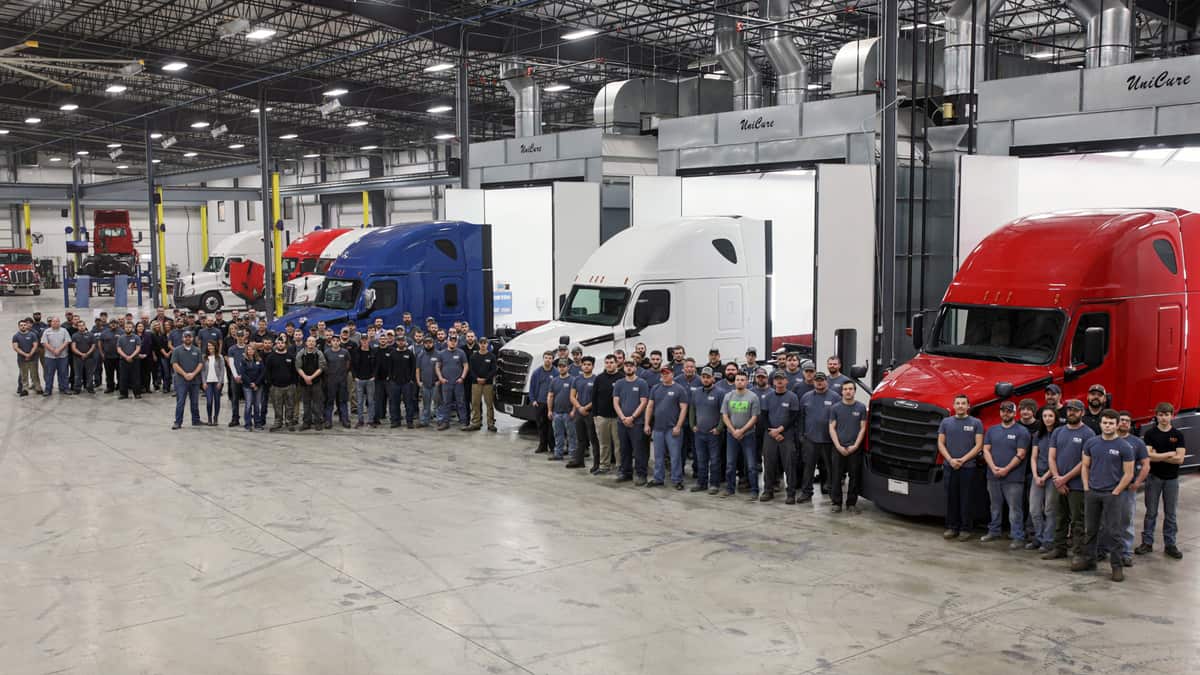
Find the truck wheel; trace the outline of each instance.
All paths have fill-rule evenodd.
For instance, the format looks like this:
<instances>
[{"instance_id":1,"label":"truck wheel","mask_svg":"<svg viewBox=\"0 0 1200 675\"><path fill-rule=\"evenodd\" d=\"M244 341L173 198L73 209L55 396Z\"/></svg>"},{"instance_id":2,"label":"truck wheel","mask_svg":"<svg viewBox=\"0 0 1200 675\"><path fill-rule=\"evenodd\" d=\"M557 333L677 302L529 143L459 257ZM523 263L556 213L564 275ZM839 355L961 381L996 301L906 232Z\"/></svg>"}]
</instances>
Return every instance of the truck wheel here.
<instances>
[{"instance_id":1,"label":"truck wheel","mask_svg":"<svg viewBox=\"0 0 1200 675\"><path fill-rule=\"evenodd\" d=\"M39 296L41 293L41 288L39 287L34 287L32 292L34 296Z\"/></svg>"},{"instance_id":2,"label":"truck wheel","mask_svg":"<svg viewBox=\"0 0 1200 675\"><path fill-rule=\"evenodd\" d=\"M204 295L201 300L201 305L206 312L214 312L221 308L222 304L222 300L218 292L209 292Z\"/></svg>"}]
</instances>

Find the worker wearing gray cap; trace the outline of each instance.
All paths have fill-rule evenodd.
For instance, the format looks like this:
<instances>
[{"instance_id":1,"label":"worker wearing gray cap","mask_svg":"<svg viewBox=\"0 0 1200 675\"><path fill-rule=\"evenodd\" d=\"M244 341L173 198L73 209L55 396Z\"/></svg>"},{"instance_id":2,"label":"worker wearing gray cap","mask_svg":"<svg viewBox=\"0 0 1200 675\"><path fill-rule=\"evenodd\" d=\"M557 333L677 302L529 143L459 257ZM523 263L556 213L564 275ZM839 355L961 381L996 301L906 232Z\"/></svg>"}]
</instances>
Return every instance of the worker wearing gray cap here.
<instances>
[{"instance_id":1,"label":"worker wearing gray cap","mask_svg":"<svg viewBox=\"0 0 1200 675\"><path fill-rule=\"evenodd\" d=\"M193 427L200 425L200 416L198 403L200 388L200 374L203 368L203 358L199 348L195 345L192 331L186 329L182 334L182 343L172 351L171 361L176 399L175 416L173 429L179 429L182 424L185 401L189 401Z\"/></svg>"},{"instance_id":2,"label":"worker wearing gray cap","mask_svg":"<svg viewBox=\"0 0 1200 675\"><path fill-rule=\"evenodd\" d=\"M821 468L821 489L826 495L829 491L829 477L831 473L831 464L832 442L828 427L829 411L841 397L829 389L826 373L818 372L813 377L814 389L804 394L800 400L802 415L802 440L800 456L800 472L801 494L799 502L803 504L811 501L814 493L814 479L817 467Z\"/></svg>"},{"instance_id":3,"label":"worker wearing gray cap","mask_svg":"<svg viewBox=\"0 0 1200 675\"><path fill-rule=\"evenodd\" d=\"M696 485L690 491L695 492L707 491L713 495L718 494L724 467L724 427L721 415L721 408L724 392L716 387L713 367L705 366L700 372L701 387L691 393L689 411L690 424L694 435L696 462Z\"/></svg>"},{"instance_id":4,"label":"worker wearing gray cap","mask_svg":"<svg viewBox=\"0 0 1200 675\"><path fill-rule=\"evenodd\" d=\"M780 479L781 473L786 476L786 504L795 504L798 479L795 434L800 412L799 398L788 387L788 377L783 371L776 371L772 378L773 389L762 399L764 438L762 454L765 469L763 490L759 501L771 501L774 496L774 488Z\"/></svg>"},{"instance_id":5,"label":"worker wearing gray cap","mask_svg":"<svg viewBox=\"0 0 1200 675\"><path fill-rule=\"evenodd\" d=\"M582 373L582 363L583 351L581 345L577 344L571 344L570 353L570 361L569 372L573 377L578 376Z\"/></svg>"},{"instance_id":6,"label":"worker wearing gray cap","mask_svg":"<svg viewBox=\"0 0 1200 675\"><path fill-rule=\"evenodd\" d=\"M1068 535L1071 541L1071 552L1075 560L1082 560L1084 552L1085 512L1084 486L1081 478L1083 447L1087 440L1095 436L1094 432L1082 423L1084 408L1083 401L1072 399L1066 402L1067 424L1056 429L1051 437L1049 453L1049 467L1054 487L1059 495L1055 516L1056 524L1053 549L1041 557L1048 560L1066 558L1068 554Z\"/></svg>"},{"instance_id":7,"label":"worker wearing gray cap","mask_svg":"<svg viewBox=\"0 0 1200 675\"><path fill-rule=\"evenodd\" d=\"M761 366L757 360L757 352L756 347L751 346L746 349L745 356L746 361L740 370L746 374L750 382L753 384L756 372Z\"/></svg>"}]
</instances>

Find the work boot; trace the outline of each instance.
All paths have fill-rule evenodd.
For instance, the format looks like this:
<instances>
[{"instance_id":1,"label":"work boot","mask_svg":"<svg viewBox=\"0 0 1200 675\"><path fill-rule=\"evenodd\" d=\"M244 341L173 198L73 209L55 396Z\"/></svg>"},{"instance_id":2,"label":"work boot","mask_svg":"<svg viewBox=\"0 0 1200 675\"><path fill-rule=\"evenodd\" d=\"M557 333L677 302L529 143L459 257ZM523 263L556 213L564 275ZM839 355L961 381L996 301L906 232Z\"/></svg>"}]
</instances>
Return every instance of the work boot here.
<instances>
[{"instance_id":1,"label":"work boot","mask_svg":"<svg viewBox=\"0 0 1200 675\"><path fill-rule=\"evenodd\" d=\"M449 424L445 422L441 423L440 422L436 428L437 431L443 431L449 429Z\"/></svg>"},{"instance_id":2,"label":"work boot","mask_svg":"<svg viewBox=\"0 0 1200 675\"><path fill-rule=\"evenodd\" d=\"M835 513L839 513L842 512L843 508L841 505L835 504L831 507L831 512Z\"/></svg>"},{"instance_id":3,"label":"work boot","mask_svg":"<svg viewBox=\"0 0 1200 675\"><path fill-rule=\"evenodd\" d=\"M1174 559L1178 560L1183 558L1183 554L1176 545L1170 545L1165 548L1165 554L1170 557Z\"/></svg>"},{"instance_id":4,"label":"work boot","mask_svg":"<svg viewBox=\"0 0 1200 675\"><path fill-rule=\"evenodd\" d=\"M1070 568L1072 572L1090 571L1096 569L1096 562L1092 559L1078 557L1073 559Z\"/></svg>"},{"instance_id":5,"label":"work boot","mask_svg":"<svg viewBox=\"0 0 1200 675\"><path fill-rule=\"evenodd\" d=\"M362 428L364 425L364 421L360 420L355 424L355 428Z\"/></svg>"},{"instance_id":6,"label":"work boot","mask_svg":"<svg viewBox=\"0 0 1200 675\"><path fill-rule=\"evenodd\" d=\"M1038 550L1041 546L1035 541L1031 541L1024 545L1024 550Z\"/></svg>"},{"instance_id":7,"label":"work boot","mask_svg":"<svg viewBox=\"0 0 1200 675\"><path fill-rule=\"evenodd\" d=\"M235 419L234 419L229 422L227 426L230 427L236 427L240 425L240 424L239 420Z\"/></svg>"},{"instance_id":8,"label":"work boot","mask_svg":"<svg viewBox=\"0 0 1200 675\"><path fill-rule=\"evenodd\" d=\"M1067 558L1067 551L1056 549L1052 549L1041 556L1041 560L1054 560Z\"/></svg>"},{"instance_id":9,"label":"work boot","mask_svg":"<svg viewBox=\"0 0 1200 675\"><path fill-rule=\"evenodd\" d=\"M785 500L785 504L790 505L794 505L796 502L796 497L793 495L789 495L791 496L787 496Z\"/></svg>"},{"instance_id":10,"label":"work boot","mask_svg":"<svg viewBox=\"0 0 1200 675\"><path fill-rule=\"evenodd\" d=\"M498 432L498 428L494 425L488 425L488 427L487 428L489 432Z\"/></svg>"},{"instance_id":11,"label":"work boot","mask_svg":"<svg viewBox=\"0 0 1200 675\"><path fill-rule=\"evenodd\" d=\"M720 493L720 489L721 488L713 486L715 487L710 487L707 491L709 495L717 495Z\"/></svg>"},{"instance_id":12,"label":"work boot","mask_svg":"<svg viewBox=\"0 0 1200 675\"><path fill-rule=\"evenodd\" d=\"M663 487L664 483L660 481L656 480L651 480L645 483L645 487L650 488L659 487Z\"/></svg>"},{"instance_id":13,"label":"work boot","mask_svg":"<svg viewBox=\"0 0 1200 675\"><path fill-rule=\"evenodd\" d=\"M586 465L581 461L577 461L573 460L565 464L565 468L572 469L578 468L582 468Z\"/></svg>"},{"instance_id":14,"label":"work boot","mask_svg":"<svg viewBox=\"0 0 1200 675\"><path fill-rule=\"evenodd\" d=\"M958 537L958 541L963 542L969 541L973 538L970 532L966 531L962 531Z\"/></svg>"},{"instance_id":15,"label":"work boot","mask_svg":"<svg viewBox=\"0 0 1200 675\"><path fill-rule=\"evenodd\" d=\"M764 492L758 497L758 501L767 502L772 501L774 497L773 492L769 490Z\"/></svg>"},{"instance_id":16,"label":"work boot","mask_svg":"<svg viewBox=\"0 0 1200 675\"><path fill-rule=\"evenodd\" d=\"M351 428L351 424L348 420L344 420L341 422L341 426L346 429L347 429Z\"/></svg>"},{"instance_id":17,"label":"work boot","mask_svg":"<svg viewBox=\"0 0 1200 675\"><path fill-rule=\"evenodd\" d=\"M634 480L634 485L640 487L646 486L648 480L644 477L636 477Z\"/></svg>"},{"instance_id":18,"label":"work boot","mask_svg":"<svg viewBox=\"0 0 1200 675\"><path fill-rule=\"evenodd\" d=\"M299 431L303 432L306 431L310 430L312 427L307 421L300 426Z\"/></svg>"},{"instance_id":19,"label":"work boot","mask_svg":"<svg viewBox=\"0 0 1200 675\"><path fill-rule=\"evenodd\" d=\"M1138 555L1142 555L1147 554L1153 551L1152 545L1143 543L1134 549L1134 553Z\"/></svg>"},{"instance_id":20,"label":"work boot","mask_svg":"<svg viewBox=\"0 0 1200 675\"><path fill-rule=\"evenodd\" d=\"M1113 565L1111 569L1111 580L1114 582L1120 582L1124 581L1124 575L1123 566L1119 565Z\"/></svg>"},{"instance_id":21,"label":"work boot","mask_svg":"<svg viewBox=\"0 0 1200 675\"><path fill-rule=\"evenodd\" d=\"M280 430L283 429L283 424L279 423L277 423L268 428L268 432L275 432Z\"/></svg>"},{"instance_id":22,"label":"work boot","mask_svg":"<svg viewBox=\"0 0 1200 675\"><path fill-rule=\"evenodd\" d=\"M959 535L959 530L947 529L943 533L943 538L947 540L956 539Z\"/></svg>"},{"instance_id":23,"label":"work boot","mask_svg":"<svg viewBox=\"0 0 1200 675\"><path fill-rule=\"evenodd\" d=\"M1131 567L1134 565L1133 558L1130 556L1123 556L1121 561L1123 567Z\"/></svg>"},{"instance_id":24,"label":"work boot","mask_svg":"<svg viewBox=\"0 0 1200 675\"><path fill-rule=\"evenodd\" d=\"M980 543L986 543L1002 539L1002 535L994 535L989 533L984 535L980 539Z\"/></svg>"}]
</instances>

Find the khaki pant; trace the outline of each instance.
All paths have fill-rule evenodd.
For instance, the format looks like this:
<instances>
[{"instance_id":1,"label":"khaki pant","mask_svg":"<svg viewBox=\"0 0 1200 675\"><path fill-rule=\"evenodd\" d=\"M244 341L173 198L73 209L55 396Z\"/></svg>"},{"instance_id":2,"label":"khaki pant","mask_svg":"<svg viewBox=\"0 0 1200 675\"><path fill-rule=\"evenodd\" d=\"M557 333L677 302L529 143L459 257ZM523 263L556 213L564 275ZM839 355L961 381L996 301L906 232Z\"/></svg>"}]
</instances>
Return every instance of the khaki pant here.
<instances>
[{"instance_id":1,"label":"khaki pant","mask_svg":"<svg viewBox=\"0 0 1200 675\"><path fill-rule=\"evenodd\" d=\"M471 387L471 419L470 426L475 427L480 427L483 414L483 407L486 403L487 411L487 426L495 427L494 384L484 384L474 383Z\"/></svg>"},{"instance_id":2,"label":"khaki pant","mask_svg":"<svg viewBox=\"0 0 1200 675\"><path fill-rule=\"evenodd\" d=\"M38 369L38 363L36 358L32 360L26 360L18 355L19 384L18 391L28 391L41 392L41 387Z\"/></svg>"},{"instance_id":3,"label":"khaki pant","mask_svg":"<svg viewBox=\"0 0 1200 675\"><path fill-rule=\"evenodd\" d=\"M297 417L294 406L296 386L290 385L285 387L275 386L270 387L270 398L274 413L274 427L286 426L295 426Z\"/></svg>"},{"instance_id":4,"label":"khaki pant","mask_svg":"<svg viewBox=\"0 0 1200 675\"><path fill-rule=\"evenodd\" d=\"M599 417L598 415L595 419L595 425L600 447L600 469L607 469L620 463L620 444L618 436L618 427L620 423L617 418Z\"/></svg>"},{"instance_id":5,"label":"khaki pant","mask_svg":"<svg viewBox=\"0 0 1200 675\"><path fill-rule=\"evenodd\" d=\"M346 379L350 410L352 414L357 414L357 388L355 379L352 372L348 371Z\"/></svg>"}]
</instances>

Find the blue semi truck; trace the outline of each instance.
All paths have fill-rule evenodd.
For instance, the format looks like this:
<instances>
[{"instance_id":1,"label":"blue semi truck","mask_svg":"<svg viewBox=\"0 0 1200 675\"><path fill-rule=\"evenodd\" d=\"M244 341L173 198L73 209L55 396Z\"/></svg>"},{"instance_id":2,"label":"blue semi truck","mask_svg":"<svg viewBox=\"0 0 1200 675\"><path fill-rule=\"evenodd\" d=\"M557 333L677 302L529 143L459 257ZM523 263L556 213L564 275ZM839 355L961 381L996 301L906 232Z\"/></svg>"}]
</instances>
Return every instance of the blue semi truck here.
<instances>
[{"instance_id":1,"label":"blue semi truck","mask_svg":"<svg viewBox=\"0 0 1200 675\"><path fill-rule=\"evenodd\" d=\"M423 325L424 317L433 316L443 327L457 321L467 321L479 335L491 335L493 331L493 287L491 226L457 221L438 221L393 225L373 230L354 243L333 262L321 286L314 304L286 314L271 323L272 331L282 331L289 321L300 327L322 321L335 330L349 321L362 330L380 317L388 328L400 325L403 312L411 312L417 325Z\"/></svg>"}]
</instances>

